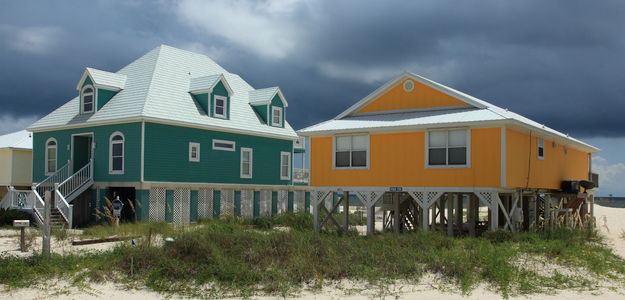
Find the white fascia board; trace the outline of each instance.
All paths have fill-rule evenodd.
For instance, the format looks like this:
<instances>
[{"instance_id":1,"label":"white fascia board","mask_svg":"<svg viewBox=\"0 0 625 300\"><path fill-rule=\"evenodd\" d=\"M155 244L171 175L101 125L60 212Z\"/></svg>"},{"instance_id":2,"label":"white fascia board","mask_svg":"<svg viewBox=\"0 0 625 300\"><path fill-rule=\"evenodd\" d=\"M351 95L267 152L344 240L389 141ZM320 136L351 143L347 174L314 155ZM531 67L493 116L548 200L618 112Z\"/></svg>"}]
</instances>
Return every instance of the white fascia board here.
<instances>
[{"instance_id":1,"label":"white fascia board","mask_svg":"<svg viewBox=\"0 0 625 300\"><path fill-rule=\"evenodd\" d=\"M117 124L121 124L139 122L149 122L170 125L193 128L240 134L280 139L292 141L297 140L298 136L296 133L294 135L286 134L279 134L247 130L230 128L219 126L211 126L194 123L169 120L151 117L146 117L142 118L125 118L107 121L88 123L83 123L74 125L58 126L48 126L32 128L29 127L28 130L36 133L61 130L81 128Z\"/></svg>"},{"instance_id":2,"label":"white fascia board","mask_svg":"<svg viewBox=\"0 0 625 300\"><path fill-rule=\"evenodd\" d=\"M80 79L77 84L76 89L76 90L80 91L81 89L81 84L83 83L87 76L90 76L92 78L88 70L86 67ZM93 82L93 79L92 80Z\"/></svg>"},{"instance_id":3,"label":"white fascia board","mask_svg":"<svg viewBox=\"0 0 625 300\"><path fill-rule=\"evenodd\" d=\"M411 125L387 127L356 128L335 130L313 131L297 131L298 135L309 137L328 136L346 133L360 133L364 132L375 133L391 133L402 132L421 131L429 129L465 127L476 128L483 128L498 127L505 124L506 120L500 120L496 121L486 121L464 122L454 122L418 125Z\"/></svg>"}]
</instances>

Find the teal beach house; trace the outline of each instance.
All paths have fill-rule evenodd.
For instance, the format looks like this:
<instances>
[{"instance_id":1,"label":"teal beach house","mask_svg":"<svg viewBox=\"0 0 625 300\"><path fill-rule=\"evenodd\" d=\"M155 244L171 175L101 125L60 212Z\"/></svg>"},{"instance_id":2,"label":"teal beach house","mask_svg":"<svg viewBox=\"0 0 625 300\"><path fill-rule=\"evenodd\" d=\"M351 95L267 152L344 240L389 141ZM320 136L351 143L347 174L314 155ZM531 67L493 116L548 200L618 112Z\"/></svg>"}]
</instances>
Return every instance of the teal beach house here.
<instances>
[{"instance_id":1,"label":"teal beach house","mask_svg":"<svg viewBox=\"0 0 625 300\"><path fill-rule=\"evenodd\" d=\"M289 103L278 87L255 89L239 76L228 72L207 56L167 46L159 46L115 73L89 68L77 76L77 96L27 128L33 133L33 191L31 197L34 215L41 215L41 199L46 191L50 191L54 199L53 214L71 226L81 226L95 221L97 210L102 211L107 199L118 197L123 201L122 220L131 221L151 220L184 223L227 214L249 217L275 214L284 211L306 210L309 203L308 187L294 179L294 172L300 174L306 170L293 169L295 155L303 155L303 144L287 121Z\"/></svg>"}]
</instances>

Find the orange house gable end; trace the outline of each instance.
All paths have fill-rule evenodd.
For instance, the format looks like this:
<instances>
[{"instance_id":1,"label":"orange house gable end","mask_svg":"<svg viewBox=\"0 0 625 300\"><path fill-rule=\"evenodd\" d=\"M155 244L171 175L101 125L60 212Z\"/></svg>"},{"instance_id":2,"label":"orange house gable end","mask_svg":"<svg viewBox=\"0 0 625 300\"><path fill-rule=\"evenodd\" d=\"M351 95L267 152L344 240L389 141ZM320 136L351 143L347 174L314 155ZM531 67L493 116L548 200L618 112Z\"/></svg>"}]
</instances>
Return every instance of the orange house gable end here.
<instances>
[{"instance_id":1,"label":"orange house gable end","mask_svg":"<svg viewBox=\"0 0 625 300\"><path fill-rule=\"evenodd\" d=\"M411 79L404 79L397 84L391 89L357 111L357 113L367 113L383 111L392 111L409 110L424 109L444 107L470 106L468 104L458 99L424 84ZM412 90L405 88L406 81L411 81L413 86ZM410 83L407 83L408 87L410 87Z\"/></svg>"}]
</instances>

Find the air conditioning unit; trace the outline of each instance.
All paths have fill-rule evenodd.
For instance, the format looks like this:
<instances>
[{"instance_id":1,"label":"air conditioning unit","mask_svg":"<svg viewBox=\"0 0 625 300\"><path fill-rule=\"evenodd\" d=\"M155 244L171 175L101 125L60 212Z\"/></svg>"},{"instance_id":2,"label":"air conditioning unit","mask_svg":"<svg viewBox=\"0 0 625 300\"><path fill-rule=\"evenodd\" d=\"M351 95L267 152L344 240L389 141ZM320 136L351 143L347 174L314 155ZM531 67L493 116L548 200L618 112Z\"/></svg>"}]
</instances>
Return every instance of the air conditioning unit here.
<instances>
[{"instance_id":1,"label":"air conditioning unit","mask_svg":"<svg viewBox=\"0 0 625 300\"><path fill-rule=\"evenodd\" d=\"M562 181L561 184L561 190L565 193L572 194L576 194L580 192L580 186L579 181L569 180L565 181Z\"/></svg>"}]
</instances>

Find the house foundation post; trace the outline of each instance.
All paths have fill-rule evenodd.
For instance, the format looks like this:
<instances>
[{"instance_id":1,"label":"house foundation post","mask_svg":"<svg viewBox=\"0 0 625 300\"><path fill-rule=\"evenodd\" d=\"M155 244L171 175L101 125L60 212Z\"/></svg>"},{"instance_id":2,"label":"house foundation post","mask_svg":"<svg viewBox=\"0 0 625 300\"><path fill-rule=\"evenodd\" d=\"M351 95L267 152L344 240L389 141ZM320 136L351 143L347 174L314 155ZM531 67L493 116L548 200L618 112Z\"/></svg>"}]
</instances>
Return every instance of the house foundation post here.
<instances>
[{"instance_id":1,"label":"house foundation post","mask_svg":"<svg viewBox=\"0 0 625 300\"><path fill-rule=\"evenodd\" d=\"M392 196L393 198L393 231L395 234L399 234L400 230L400 196L398 192L393 192Z\"/></svg>"},{"instance_id":2,"label":"house foundation post","mask_svg":"<svg viewBox=\"0 0 625 300\"><path fill-rule=\"evenodd\" d=\"M453 231L454 221L453 217L454 213L453 211L454 201L457 196L456 194L448 194L447 209L447 235L451 237L453 236Z\"/></svg>"},{"instance_id":3,"label":"house foundation post","mask_svg":"<svg viewBox=\"0 0 625 300\"><path fill-rule=\"evenodd\" d=\"M343 229L344 233L347 233L349 229L349 193L348 191L344 191L343 194L343 210L344 216L343 225Z\"/></svg>"}]
</instances>

